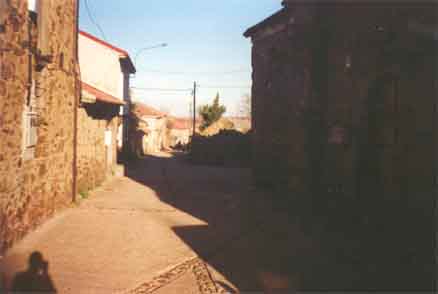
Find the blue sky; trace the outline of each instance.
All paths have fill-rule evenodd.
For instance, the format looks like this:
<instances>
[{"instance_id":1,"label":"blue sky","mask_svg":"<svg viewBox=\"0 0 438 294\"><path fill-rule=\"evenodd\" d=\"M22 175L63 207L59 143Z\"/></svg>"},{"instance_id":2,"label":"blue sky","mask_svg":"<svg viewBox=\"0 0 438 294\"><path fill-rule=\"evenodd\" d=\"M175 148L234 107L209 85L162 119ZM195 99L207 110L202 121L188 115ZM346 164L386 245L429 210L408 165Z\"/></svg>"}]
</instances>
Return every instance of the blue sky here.
<instances>
[{"instance_id":1,"label":"blue sky","mask_svg":"<svg viewBox=\"0 0 438 294\"><path fill-rule=\"evenodd\" d=\"M128 51L133 59L139 49L167 42L167 47L159 48L143 51L137 58L137 73L132 79L132 85L139 88L155 88L167 90L134 90L134 100L141 101L159 109L166 110L177 116L188 116L190 104L192 100L191 91L174 91L170 89L191 89L195 80L199 85L197 99L197 105L211 102L216 94L220 92L221 102L227 106L227 115L236 115L243 95L250 92L251 78L251 42L242 35L246 29L262 20L281 8L281 0L225 0L219 1L197 0L174 0L170 1L146 0L87 0L90 11L103 29L107 41ZM84 0L80 0L80 28L101 38L102 34L89 18Z\"/></svg>"}]
</instances>

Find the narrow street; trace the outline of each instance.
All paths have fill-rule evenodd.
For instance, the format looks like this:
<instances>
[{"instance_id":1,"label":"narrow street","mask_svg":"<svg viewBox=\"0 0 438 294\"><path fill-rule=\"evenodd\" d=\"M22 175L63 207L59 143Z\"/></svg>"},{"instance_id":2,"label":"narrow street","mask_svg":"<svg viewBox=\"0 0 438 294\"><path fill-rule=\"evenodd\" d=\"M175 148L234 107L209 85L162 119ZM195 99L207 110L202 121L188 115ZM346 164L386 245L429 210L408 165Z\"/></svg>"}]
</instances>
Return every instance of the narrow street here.
<instances>
[{"instance_id":1,"label":"narrow street","mask_svg":"<svg viewBox=\"0 0 438 294\"><path fill-rule=\"evenodd\" d=\"M438 1L430 1L346 1L269 1L178 1L0 0L0 293L95 293L158 294L352 292L435 292L437 288L438 132L435 63L438 41Z\"/></svg>"},{"instance_id":2,"label":"narrow street","mask_svg":"<svg viewBox=\"0 0 438 294\"><path fill-rule=\"evenodd\" d=\"M252 188L249 169L213 167L189 164L184 155L161 153L147 156L127 166L126 176L112 179L94 191L77 205L59 213L15 245L0 261L0 272L4 274L2 282L7 289L13 289L18 280L21 285L33 285L32 268L44 269L47 261L48 285L38 285L37 289L56 289L58 293L242 293L254 291L261 293L271 293L269 289L287 289L285 293L293 293L293 289L308 289L316 291L323 289L353 289L366 286L370 279L377 285L386 285L387 277L377 276L374 271L361 270L355 249L361 244L349 239L342 232L321 227L307 227L286 209L279 208L272 201L272 195ZM415 282L422 283L428 276L416 274L407 284Z\"/></svg>"},{"instance_id":3,"label":"narrow street","mask_svg":"<svg viewBox=\"0 0 438 294\"><path fill-rule=\"evenodd\" d=\"M38 250L48 263L48 272L58 293L111 293L116 292L149 293L162 290L166 293L217 293L220 287L231 290L236 282L229 279L237 278L241 286L254 289L255 274L238 270L232 276L221 262L226 261L222 257L215 261L214 257L221 254L244 235L257 230L257 225L251 222L243 206L250 192L249 169L229 169L190 165L181 157L163 153L155 156L150 156L127 168L127 177L117 178L102 186L76 207L71 208L55 217L16 245L1 262L2 272L7 274L5 281L10 287L15 274L26 270L29 256ZM239 265L254 269L250 260L241 263L243 256L239 256Z\"/></svg>"}]
</instances>

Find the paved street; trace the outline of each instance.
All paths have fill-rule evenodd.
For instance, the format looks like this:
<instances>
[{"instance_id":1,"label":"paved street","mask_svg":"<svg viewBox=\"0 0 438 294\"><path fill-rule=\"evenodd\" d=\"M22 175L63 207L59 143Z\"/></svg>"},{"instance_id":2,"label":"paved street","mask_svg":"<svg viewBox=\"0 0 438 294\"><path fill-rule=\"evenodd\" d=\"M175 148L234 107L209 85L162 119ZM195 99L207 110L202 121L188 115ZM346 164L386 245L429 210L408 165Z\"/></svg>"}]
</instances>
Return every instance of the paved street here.
<instances>
[{"instance_id":1,"label":"paved street","mask_svg":"<svg viewBox=\"0 0 438 294\"><path fill-rule=\"evenodd\" d=\"M95 191L77 207L72 208L59 214L16 245L3 259L1 264L5 284L10 284L17 271L26 271L29 255L38 250L48 263L48 272L56 289L61 293L106 293L131 291L141 293L158 290L164 293L196 293L193 287L202 293L209 291L218 291L217 284L229 289L234 286L224 276L221 283L211 283L214 274L219 281L224 274L220 267L208 269L203 261L220 253L233 240L256 227L247 220L246 214L242 212L242 204L249 191L249 171L242 169L226 169L188 165L181 157L171 158L168 153L146 158L127 169L127 176L113 180Z\"/></svg>"},{"instance_id":2,"label":"paved street","mask_svg":"<svg viewBox=\"0 0 438 294\"><path fill-rule=\"evenodd\" d=\"M263 291L270 294L269 289L288 289L289 293L296 288L315 290L334 289L368 289L369 285L385 285L387 278L375 275L373 271L364 270L356 253L361 244L347 239L343 232L318 226L310 227L304 225L286 209L273 208L272 194L257 192L251 187L249 170L190 165L182 155L173 156L163 153L129 164L126 177L113 179L92 193L78 205L60 213L19 242L0 261L3 285L18 290L17 284L26 285L28 291L36 283L40 289L55 289L60 293L179 293L243 293L247 291ZM35 281L33 272L44 273L46 261L48 270L42 281L40 275ZM408 284L420 280L425 275L416 275Z\"/></svg>"}]
</instances>

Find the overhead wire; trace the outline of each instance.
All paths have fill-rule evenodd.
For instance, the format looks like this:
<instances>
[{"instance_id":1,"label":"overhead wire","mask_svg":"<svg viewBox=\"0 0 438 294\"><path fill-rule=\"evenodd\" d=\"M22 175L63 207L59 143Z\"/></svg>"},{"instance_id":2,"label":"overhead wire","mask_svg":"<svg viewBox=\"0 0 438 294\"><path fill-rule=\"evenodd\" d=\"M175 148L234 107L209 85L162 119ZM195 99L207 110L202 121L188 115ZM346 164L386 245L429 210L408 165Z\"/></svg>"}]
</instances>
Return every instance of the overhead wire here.
<instances>
[{"instance_id":1,"label":"overhead wire","mask_svg":"<svg viewBox=\"0 0 438 294\"><path fill-rule=\"evenodd\" d=\"M252 71L246 70L239 70L223 71L213 72L215 71L195 72L175 71L170 71L152 70L144 69L143 72L156 73L172 75L193 75L197 74L202 75L226 75L240 73L248 73Z\"/></svg>"},{"instance_id":2,"label":"overhead wire","mask_svg":"<svg viewBox=\"0 0 438 294\"><path fill-rule=\"evenodd\" d=\"M162 88L142 87L136 87L134 86L130 89L141 91L146 91L167 92L189 92L194 90L191 88ZM201 85L198 85L197 88L212 89L250 89L252 85L209 85L205 86Z\"/></svg>"},{"instance_id":3,"label":"overhead wire","mask_svg":"<svg viewBox=\"0 0 438 294\"><path fill-rule=\"evenodd\" d=\"M199 88L212 89L246 89L251 88L251 85L210 85L202 86L204 85L199 85Z\"/></svg>"},{"instance_id":4,"label":"overhead wire","mask_svg":"<svg viewBox=\"0 0 438 294\"><path fill-rule=\"evenodd\" d=\"M190 88L185 88L187 89L181 88L154 88L136 87L130 87L135 90L150 91L162 91L179 92L183 92L192 91L192 89Z\"/></svg>"},{"instance_id":5,"label":"overhead wire","mask_svg":"<svg viewBox=\"0 0 438 294\"><path fill-rule=\"evenodd\" d=\"M102 28L96 19L91 12L91 10L88 3L88 0L84 0L85 7L89 18L91 22L95 25L101 34L103 39L106 41L108 41L104 32Z\"/></svg>"}]
</instances>

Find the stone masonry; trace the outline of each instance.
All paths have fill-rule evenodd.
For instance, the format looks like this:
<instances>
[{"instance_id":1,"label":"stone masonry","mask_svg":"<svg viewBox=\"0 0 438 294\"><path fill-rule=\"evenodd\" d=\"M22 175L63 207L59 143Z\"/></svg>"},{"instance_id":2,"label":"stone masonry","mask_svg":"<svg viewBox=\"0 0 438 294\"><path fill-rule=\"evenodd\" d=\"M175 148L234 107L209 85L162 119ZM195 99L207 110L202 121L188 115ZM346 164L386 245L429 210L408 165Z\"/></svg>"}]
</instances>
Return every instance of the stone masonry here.
<instances>
[{"instance_id":1,"label":"stone masonry","mask_svg":"<svg viewBox=\"0 0 438 294\"><path fill-rule=\"evenodd\" d=\"M254 159L254 177L258 184L271 187L275 197L287 201L293 211L310 223L327 226L325 230L342 232L343 244L336 245L347 247L347 239L356 244L353 253L361 281L348 281L347 287L360 287L365 290L365 285L379 285L380 289L394 290L393 285L403 285L403 290L431 290L434 282L434 224L436 157L436 84L435 78L437 43L436 30L438 22L436 2L422 3L393 3L384 5L368 2L345 1L321 4L316 1L293 1L285 1L282 10L247 31L245 35L252 38L253 88L252 92ZM335 239L334 235L327 242Z\"/></svg>"},{"instance_id":2,"label":"stone masonry","mask_svg":"<svg viewBox=\"0 0 438 294\"><path fill-rule=\"evenodd\" d=\"M78 111L78 193L82 194L98 186L105 180L106 176L114 171L114 167L117 163L117 133L121 120L118 116L120 106L98 102L97 104L83 104ZM112 135L110 147L105 145L105 139L104 135L106 130L110 130ZM111 151L106 149L111 147Z\"/></svg>"},{"instance_id":3,"label":"stone masonry","mask_svg":"<svg viewBox=\"0 0 438 294\"><path fill-rule=\"evenodd\" d=\"M76 37L77 14L76 10L77 0L43 1L51 8L44 10L43 16L28 11L27 1L17 0L0 0L0 252L4 251L27 232L52 215L59 209L71 203L73 194L74 124L75 101L78 97L75 86L77 82ZM26 105L30 103L29 99L33 101L34 118L31 123L36 129L36 143L29 156L24 149L25 131L23 125ZM48 56L42 56L39 50L38 35L42 33L42 28L38 27L40 17L44 17L46 26L46 44Z\"/></svg>"}]
</instances>

